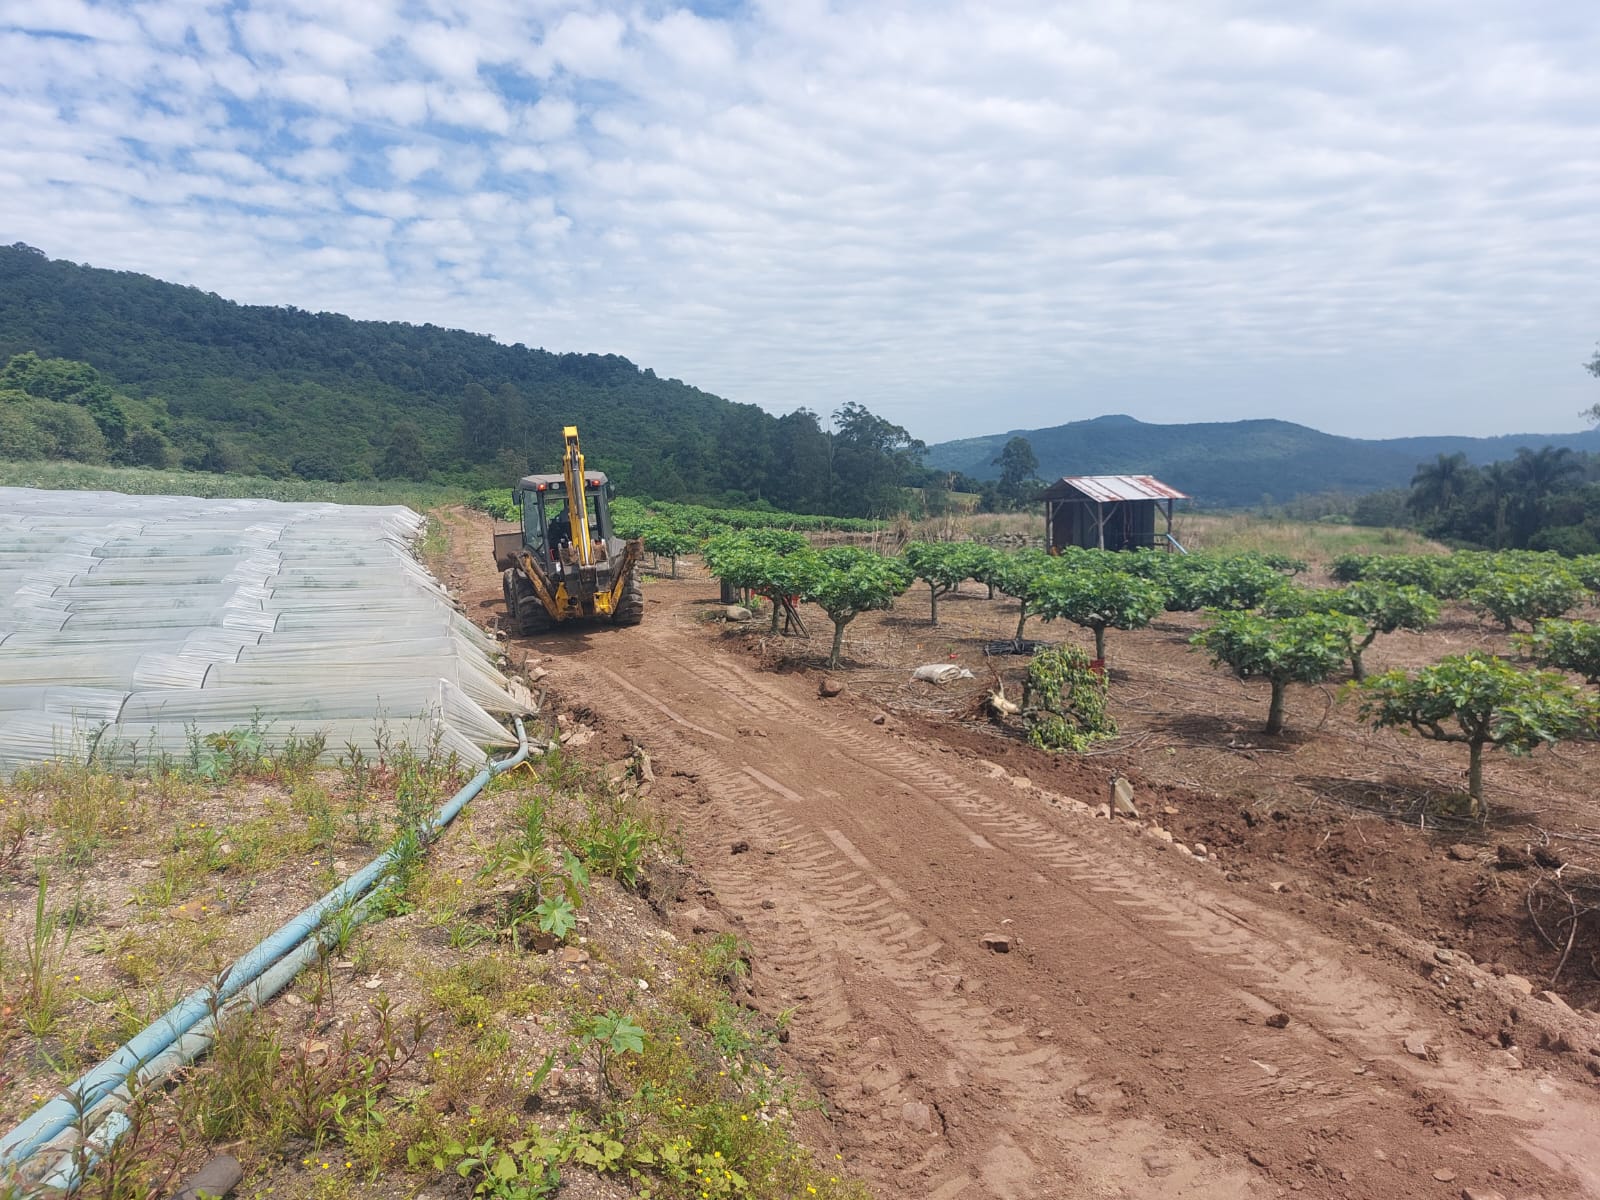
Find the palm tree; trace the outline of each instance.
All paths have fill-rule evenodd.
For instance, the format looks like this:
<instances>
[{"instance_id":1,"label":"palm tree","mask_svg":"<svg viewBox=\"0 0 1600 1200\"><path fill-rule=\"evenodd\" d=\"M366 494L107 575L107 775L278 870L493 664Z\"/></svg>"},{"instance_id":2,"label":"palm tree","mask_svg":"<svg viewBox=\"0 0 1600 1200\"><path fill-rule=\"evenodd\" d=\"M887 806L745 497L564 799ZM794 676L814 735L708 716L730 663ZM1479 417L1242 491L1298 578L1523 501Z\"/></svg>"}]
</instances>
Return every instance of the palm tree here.
<instances>
[{"instance_id":1,"label":"palm tree","mask_svg":"<svg viewBox=\"0 0 1600 1200\"><path fill-rule=\"evenodd\" d=\"M1436 515L1446 510L1468 490L1475 472L1464 453L1458 452L1450 455L1438 454L1435 462L1419 464L1411 483L1413 490L1407 504L1420 515Z\"/></svg>"},{"instance_id":2,"label":"palm tree","mask_svg":"<svg viewBox=\"0 0 1600 1200\"><path fill-rule=\"evenodd\" d=\"M1515 458L1509 466L1509 476L1515 487L1515 494L1511 504L1514 544L1524 548L1541 525L1553 496L1576 483L1583 472L1582 466L1569 448L1546 446L1537 451L1519 449Z\"/></svg>"}]
</instances>

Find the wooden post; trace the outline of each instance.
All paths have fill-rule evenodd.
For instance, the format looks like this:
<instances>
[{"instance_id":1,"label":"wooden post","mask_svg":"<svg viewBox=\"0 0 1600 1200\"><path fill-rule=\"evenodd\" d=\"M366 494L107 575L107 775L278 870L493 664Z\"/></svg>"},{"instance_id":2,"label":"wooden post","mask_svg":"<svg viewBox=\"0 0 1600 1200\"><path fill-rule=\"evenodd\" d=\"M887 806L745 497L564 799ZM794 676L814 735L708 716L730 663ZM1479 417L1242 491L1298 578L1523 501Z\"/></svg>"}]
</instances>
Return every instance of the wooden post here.
<instances>
[{"instance_id":1,"label":"wooden post","mask_svg":"<svg viewBox=\"0 0 1600 1200\"><path fill-rule=\"evenodd\" d=\"M1103 503L1096 501L1096 519L1098 548L1103 551L1105 547L1104 528L1106 517Z\"/></svg>"}]
</instances>

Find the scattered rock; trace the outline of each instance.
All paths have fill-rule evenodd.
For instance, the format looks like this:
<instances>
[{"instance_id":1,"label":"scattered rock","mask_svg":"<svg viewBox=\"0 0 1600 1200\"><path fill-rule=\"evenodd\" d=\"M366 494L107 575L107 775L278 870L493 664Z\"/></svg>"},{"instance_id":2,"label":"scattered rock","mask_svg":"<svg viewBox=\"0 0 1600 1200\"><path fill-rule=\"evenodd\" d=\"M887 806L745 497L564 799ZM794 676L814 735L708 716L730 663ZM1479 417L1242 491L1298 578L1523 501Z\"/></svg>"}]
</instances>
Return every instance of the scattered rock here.
<instances>
[{"instance_id":1,"label":"scattered rock","mask_svg":"<svg viewBox=\"0 0 1600 1200\"><path fill-rule=\"evenodd\" d=\"M1437 1181L1446 1183L1451 1182L1457 1178L1457 1173L1453 1170L1449 1168L1440 1168L1432 1171L1432 1177Z\"/></svg>"},{"instance_id":2,"label":"scattered rock","mask_svg":"<svg viewBox=\"0 0 1600 1200\"><path fill-rule=\"evenodd\" d=\"M1253 1149L1247 1152L1247 1157L1248 1161L1260 1168L1267 1169L1268 1165L1268 1160L1264 1152Z\"/></svg>"},{"instance_id":3,"label":"scattered rock","mask_svg":"<svg viewBox=\"0 0 1600 1200\"><path fill-rule=\"evenodd\" d=\"M1164 815L1171 816L1178 815L1180 810L1175 806L1167 805L1162 807L1162 812Z\"/></svg>"},{"instance_id":4,"label":"scattered rock","mask_svg":"<svg viewBox=\"0 0 1600 1200\"><path fill-rule=\"evenodd\" d=\"M1447 851L1448 857L1453 860L1463 862L1476 861L1477 853L1473 847L1462 843L1458 843L1450 846Z\"/></svg>"},{"instance_id":5,"label":"scattered rock","mask_svg":"<svg viewBox=\"0 0 1600 1200\"><path fill-rule=\"evenodd\" d=\"M1112 807L1108 804L1101 804L1094 809L1093 815L1098 818L1110 819L1112 815Z\"/></svg>"},{"instance_id":6,"label":"scattered rock","mask_svg":"<svg viewBox=\"0 0 1600 1200\"><path fill-rule=\"evenodd\" d=\"M1573 1012L1570 1006L1561 995L1551 990L1545 990L1538 993L1539 998L1567 1012Z\"/></svg>"},{"instance_id":7,"label":"scattered rock","mask_svg":"<svg viewBox=\"0 0 1600 1200\"><path fill-rule=\"evenodd\" d=\"M873 715L870 722L879 726L886 724L887 718L886 713L878 712Z\"/></svg>"},{"instance_id":8,"label":"scattered rock","mask_svg":"<svg viewBox=\"0 0 1600 1200\"><path fill-rule=\"evenodd\" d=\"M1506 844L1502 844L1496 847L1496 856L1498 868L1507 870L1531 868L1533 862L1532 857L1523 849Z\"/></svg>"},{"instance_id":9,"label":"scattered rock","mask_svg":"<svg viewBox=\"0 0 1600 1200\"><path fill-rule=\"evenodd\" d=\"M777 906L775 901L769 898L761 900L761 907L766 910L774 910Z\"/></svg>"},{"instance_id":10,"label":"scattered rock","mask_svg":"<svg viewBox=\"0 0 1600 1200\"><path fill-rule=\"evenodd\" d=\"M571 946L561 947L556 958L560 964L574 966L589 963L591 957L589 952L579 947Z\"/></svg>"},{"instance_id":11,"label":"scattered rock","mask_svg":"<svg viewBox=\"0 0 1600 1200\"><path fill-rule=\"evenodd\" d=\"M1525 996L1531 996L1535 989L1533 983L1525 977L1509 972L1504 975L1504 982L1509 985L1512 989Z\"/></svg>"},{"instance_id":12,"label":"scattered rock","mask_svg":"<svg viewBox=\"0 0 1600 1200\"><path fill-rule=\"evenodd\" d=\"M1274 1013L1266 1018L1264 1023L1269 1027L1277 1029L1281 1029L1285 1028L1290 1024L1291 1018L1287 1013L1280 1011Z\"/></svg>"},{"instance_id":13,"label":"scattered rock","mask_svg":"<svg viewBox=\"0 0 1600 1200\"><path fill-rule=\"evenodd\" d=\"M1423 1036L1418 1034L1414 1034L1406 1037L1403 1041L1403 1047L1406 1053L1422 1061L1432 1061L1435 1055Z\"/></svg>"},{"instance_id":14,"label":"scattered rock","mask_svg":"<svg viewBox=\"0 0 1600 1200\"><path fill-rule=\"evenodd\" d=\"M1012 948L1012 940L1008 935L994 934L983 935L980 943L984 948L998 954L1008 954Z\"/></svg>"},{"instance_id":15,"label":"scattered rock","mask_svg":"<svg viewBox=\"0 0 1600 1200\"><path fill-rule=\"evenodd\" d=\"M1207 846L1201 842L1196 842L1193 846L1193 852L1196 857L1203 858L1207 857L1208 853Z\"/></svg>"},{"instance_id":16,"label":"scattered rock","mask_svg":"<svg viewBox=\"0 0 1600 1200\"><path fill-rule=\"evenodd\" d=\"M931 1108L927 1104L916 1101L910 1101L902 1104L901 1115L902 1122L909 1127L920 1132L933 1132L933 1117Z\"/></svg>"},{"instance_id":17,"label":"scattered rock","mask_svg":"<svg viewBox=\"0 0 1600 1200\"><path fill-rule=\"evenodd\" d=\"M1113 813L1136 820L1140 815L1134 803L1134 795L1132 786L1127 779L1119 775L1112 779L1110 787L1110 806Z\"/></svg>"},{"instance_id":18,"label":"scattered rock","mask_svg":"<svg viewBox=\"0 0 1600 1200\"><path fill-rule=\"evenodd\" d=\"M839 696L845 689L845 684L841 681L825 675L819 682L818 691L819 695L824 698L833 698Z\"/></svg>"},{"instance_id":19,"label":"scattered rock","mask_svg":"<svg viewBox=\"0 0 1600 1200\"><path fill-rule=\"evenodd\" d=\"M1506 1200L1504 1194L1498 1191L1480 1189L1464 1188L1461 1193L1462 1200Z\"/></svg>"},{"instance_id":20,"label":"scattered rock","mask_svg":"<svg viewBox=\"0 0 1600 1200\"><path fill-rule=\"evenodd\" d=\"M753 614L750 610L739 605L728 605L722 611L723 619L732 622L746 622L753 619Z\"/></svg>"},{"instance_id":21,"label":"scattered rock","mask_svg":"<svg viewBox=\"0 0 1600 1200\"><path fill-rule=\"evenodd\" d=\"M1496 1052L1491 1056L1494 1061L1504 1069L1515 1071L1523 1069L1523 1064L1521 1059L1514 1049L1508 1048Z\"/></svg>"},{"instance_id":22,"label":"scattered rock","mask_svg":"<svg viewBox=\"0 0 1600 1200\"><path fill-rule=\"evenodd\" d=\"M734 842L730 845L730 855L737 855L749 852L750 848L750 843L746 840L741 839Z\"/></svg>"},{"instance_id":23,"label":"scattered rock","mask_svg":"<svg viewBox=\"0 0 1600 1200\"><path fill-rule=\"evenodd\" d=\"M1151 826L1151 835L1164 842L1169 843L1173 843L1175 839L1171 831L1159 826Z\"/></svg>"},{"instance_id":24,"label":"scattered rock","mask_svg":"<svg viewBox=\"0 0 1600 1200\"><path fill-rule=\"evenodd\" d=\"M1436 961L1443 964L1452 964L1456 962L1457 956L1454 951L1444 948L1437 948L1434 952L1433 956Z\"/></svg>"},{"instance_id":25,"label":"scattered rock","mask_svg":"<svg viewBox=\"0 0 1600 1200\"><path fill-rule=\"evenodd\" d=\"M1268 884L1269 888L1272 892L1282 894L1291 892L1292 888L1287 882L1279 881L1275 881Z\"/></svg>"}]
</instances>

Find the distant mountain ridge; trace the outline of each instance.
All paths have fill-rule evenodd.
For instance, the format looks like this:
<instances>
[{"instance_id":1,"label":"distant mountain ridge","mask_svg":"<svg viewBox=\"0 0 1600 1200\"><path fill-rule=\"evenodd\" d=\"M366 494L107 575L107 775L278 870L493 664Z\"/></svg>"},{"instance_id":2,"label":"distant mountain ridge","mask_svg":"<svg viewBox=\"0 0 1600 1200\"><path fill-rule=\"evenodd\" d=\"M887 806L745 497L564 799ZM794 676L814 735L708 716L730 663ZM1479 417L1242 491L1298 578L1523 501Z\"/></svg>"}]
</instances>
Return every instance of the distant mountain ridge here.
<instances>
[{"instance_id":1,"label":"distant mountain ridge","mask_svg":"<svg viewBox=\"0 0 1600 1200\"><path fill-rule=\"evenodd\" d=\"M929 447L924 460L929 467L989 480L999 475L992 463L1010 437L1027 437L1040 464L1038 473L1048 480L1071 474L1152 474L1207 505L1232 506L1256 504L1266 495L1281 501L1307 493L1331 491L1365 492L1407 486L1418 465L1440 454L1464 453L1475 466L1514 457L1519 448L1535 450L1548 445L1600 453L1600 429L1558 434L1522 434L1491 437L1430 436L1383 439L1358 439L1324 433L1292 422L1270 419L1210 423L1152 424L1119 413L1042 429L1022 430L940 443Z\"/></svg>"}]
</instances>

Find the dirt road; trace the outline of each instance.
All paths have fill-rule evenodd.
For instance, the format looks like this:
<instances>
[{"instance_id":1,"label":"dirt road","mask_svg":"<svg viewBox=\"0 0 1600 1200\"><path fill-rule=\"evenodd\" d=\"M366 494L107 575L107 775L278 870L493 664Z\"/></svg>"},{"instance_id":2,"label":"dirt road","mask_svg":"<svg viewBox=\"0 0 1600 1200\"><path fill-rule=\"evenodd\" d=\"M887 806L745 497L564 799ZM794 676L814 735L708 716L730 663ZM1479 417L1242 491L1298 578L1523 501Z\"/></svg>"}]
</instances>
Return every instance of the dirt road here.
<instances>
[{"instance_id":1,"label":"dirt road","mask_svg":"<svg viewBox=\"0 0 1600 1200\"><path fill-rule=\"evenodd\" d=\"M660 798L683 824L691 861L753 950L758 1002L771 1013L793 1009L789 1048L827 1096L847 1164L886 1197L956 1198L1331 1196L1600 1196L1600 1092L1571 1078L1525 1068L1451 1017L1451 1000L1515 1003L1502 981L1390 936L1383 954L1335 940L1273 897L1229 883L1218 868L1086 811L1103 796L1054 794L1007 769L1001 741L988 762L850 702L818 698L815 674L769 674L724 648L700 616L711 593L704 582L652 585L644 625L632 630L567 630L516 645L544 660L557 692L643 745L654 758ZM456 517L455 583L475 619L492 618L499 594L482 527ZM1011 939L1007 954L985 947L995 936Z\"/></svg>"}]
</instances>

